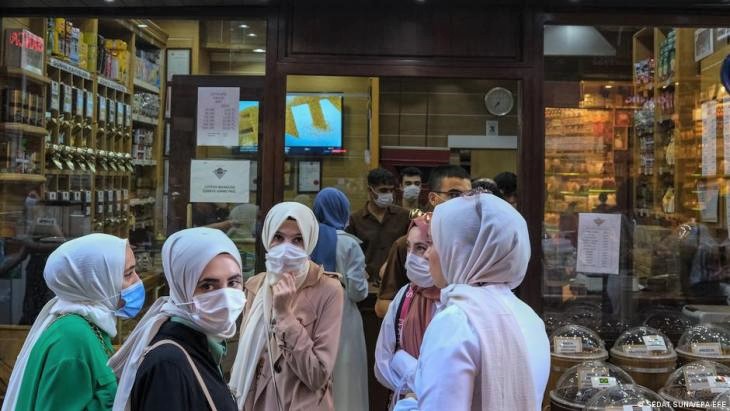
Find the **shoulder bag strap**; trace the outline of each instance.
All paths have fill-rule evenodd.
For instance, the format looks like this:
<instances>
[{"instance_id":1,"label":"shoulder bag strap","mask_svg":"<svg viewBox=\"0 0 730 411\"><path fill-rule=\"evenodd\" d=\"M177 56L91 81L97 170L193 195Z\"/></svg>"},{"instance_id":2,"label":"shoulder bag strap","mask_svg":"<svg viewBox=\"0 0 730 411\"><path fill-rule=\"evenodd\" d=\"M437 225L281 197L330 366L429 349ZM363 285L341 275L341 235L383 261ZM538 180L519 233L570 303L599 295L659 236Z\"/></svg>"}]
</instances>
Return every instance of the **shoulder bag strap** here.
<instances>
[{"instance_id":1,"label":"shoulder bag strap","mask_svg":"<svg viewBox=\"0 0 730 411\"><path fill-rule=\"evenodd\" d=\"M413 290L412 285L409 285L406 291L403 295L399 303L395 316L394 327L395 325L395 335L396 349L402 348L401 339L401 333L405 319L409 311L410 307L414 294Z\"/></svg>"},{"instance_id":2,"label":"shoulder bag strap","mask_svg":"<svg viewBox=\"0 0 730 411\"><path fill-rule=\"evenodd\" d=\"M171 345L175 346L181 350L184 354L197 380L212 411L217 411L217 407L216 407L204 381L202 377L189 354L182 346L173 340L165 339L166 340L161 340L150 346L145 350L144 356L146 356L149 352L162 345Z\"/></svg>"}]
</instances>

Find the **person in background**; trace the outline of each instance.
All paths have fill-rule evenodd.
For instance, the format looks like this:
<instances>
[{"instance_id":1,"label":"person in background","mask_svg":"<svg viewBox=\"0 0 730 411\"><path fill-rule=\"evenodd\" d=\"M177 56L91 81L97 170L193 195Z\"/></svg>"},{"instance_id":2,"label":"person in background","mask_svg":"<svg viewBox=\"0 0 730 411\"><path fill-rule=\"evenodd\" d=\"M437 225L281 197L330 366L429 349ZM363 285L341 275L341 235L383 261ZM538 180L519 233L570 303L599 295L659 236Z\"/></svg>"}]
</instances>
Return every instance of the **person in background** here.
<instances>
[{"instance_id":1,"label":"person in background","mask_svg":"<svg viewBox=\"0 0 730 411\"><path fill-rule=\"evenodd\" d=\"M421 170L415 167L406 167L401 172L401 189L403 193L403 196L401 204L402 207L408 210L416 208L420 208L419 201L422 183L422 174Z\"/></svg>"},{"instance_id":2,"label":"person in background","mask_svg":"<svg viewBox=\"0 0 730 411\"><path fill-rule=\"evenodd\" d=\"M229 218L229 211L227 203L192 203L192 227L205 227L223 230L226 231L231 228L232 222Z\"/></svg>"},{"instance_id":3,"label":"person in background","mask_svg":"<svg viewBox=\"0 0 730 411\"><path fill-rule=\"evenodd\" d=\"M517 177L515 173L509 172L503 172L498 174L494 178L494 180L497 185L502 193L502 197L514 207L517 208L518 201L517 188Z\"/></svg>"},{"instance_id":4,"label":"person in background","mask_svg":"<svg viewBox=\"0 0 730 411\"><path fill-rule=\"evenodd\" d=\"M388 311L381 325L375 352L375 376L380 383L394 392L392 405L405 394L414 390L414 381L417 362L424 333L435 313L439 303L440 289L434 286L428 262L425 256L432 244L429 232L431 213L426 213L413 219L408 235L408 251L406 263L407 276L411 282L401 288L395 296L394 303L389 306Z\"/></svg>"},{"instance_id":5,"label":"person in background","mask_svg":"<svg viewBox=\"0 0 730 411\"><path fill-rule=\"evenodd\" d=\"M415 381L415 397L399 401L395 410L506 410L539 411L550 370L550 346L543 322L535 312L511 292L524 280L530 256L530 241L526 222L511 205L491 194L474 193L435 207L431 225L433 245L426 255L435 285L441 289L440 301L442 305L426 330L420 350Z\"/></svg>"},{"instance_id":6,"label":"person in background","mask_svg":"<svg viewBox=\"0 0 730 411\"><path fill-rule=\"evenodd\" d=\"M477 189L477 188L487 191L485 192L490 192L499 198L503 198L503 195L500 189L497 185L495 181L489 178L479 178L477 179L473 179L471 183L472 184L472 188Z\"/></svg>"},{"instance_id":7,"label":"person in background","mask_svg":"<svg viewBox=\"0 0 730 411\"><path fill-rule=\"evenodd\" d=\"M223 377L219 364L226 351L226 341L236 333L236 321L245 306L245 297L243 293L240 256L234 243L220 230L201 227L182 230L171 235L162 246L162 260L165 277L170 289L170 297L160 297L150 309L109 363L119 378L119 385L114 404L114 410L201 410L206 409L237 410L235 399L231 394Z\"/></svg>"},{"instance_id":8,"label":"person in background","mask_svg":"<svg viewBox=\"0 0 730 411\"><path fill-rule=\"evenodd\" d=\"M136 272L134 254L126 240L106 234L91 234L63 243L48 257L43 277L56 296L47 303L36 319L18 356L5 395L2 410L111 410L118 381L107 362L113 351L111 340L117 333L117 318L131 318L137 315L144 304L145 289Z\"/></svg>"},{"instance_id":9,"label":"person in background","mask_svg":"<svg viewBox=\"0 0 730 411\"><path fill-rule=\"evenodd\" d=\"M368 397L367 356L362 318L356 304L368 296L368 284L365 269L365 259L359 245L361 240L343 231L349 219L350 204L345 194L334 188L325 188L314 199L314 212L319 222L319 237L315 248L311 256L312 261L323 266L326 271L342 273L341 282L345 288L346 298L343 311L341 335L338 354L333 374L334 388L335 410L362 411L369 410Z\"/></svg>"},{"instance_id":10,"label":"person in background","mask_svg":"<svg viewBox=\"0 0 730 411\"><path fill-rule=\"evenodd\" d=\"M383 271L382 282L375 307L376 316L382 317L387 313L388 307L398 291L409 282L407 277L405 268L407 253L407 239L405 235L395 242L389 251ZM471 189L471 182L468 174L462 167L454 165L437 166L430 172L429 183L431 190L428 195L429 204L432 209L442 203L454 198Z\"/></svg>"},{"instance_id":11,"label":"person in background","mask_svg":"<svg viewBox=\"0 0 730 411\"><path fill-rule=\"evenodd\" d=\"M237 396L239 410L334 410L332 374L338 350L343 309L343 292L337 273L326 273L323 267L311 261L309 257L318 241L319 226L312 210L301 204L293 202L283 202L274 206L265 217L262 233L262 242L267 251L266 260L267 271L254 276L246 282L245 289L248 300L229 386Z\"/></svg>"},{"instance_id":12,"label":"person in background","mask_svg":"<svg viewBox=\"0 0 730 411\"><path fill-rule=\"evenodd\" d=\"M370 281L379 282L379 270L385 261L391 246L398 238L405 235L410 222L408 211L393 204L396 185L396 180L391 172L382 168L378 168L370 171L367 177L369 200L362 209L352 214L349 226L344 230L363 241L361 247L365 256L366 268Z\"/></svg>"}]
</instances>

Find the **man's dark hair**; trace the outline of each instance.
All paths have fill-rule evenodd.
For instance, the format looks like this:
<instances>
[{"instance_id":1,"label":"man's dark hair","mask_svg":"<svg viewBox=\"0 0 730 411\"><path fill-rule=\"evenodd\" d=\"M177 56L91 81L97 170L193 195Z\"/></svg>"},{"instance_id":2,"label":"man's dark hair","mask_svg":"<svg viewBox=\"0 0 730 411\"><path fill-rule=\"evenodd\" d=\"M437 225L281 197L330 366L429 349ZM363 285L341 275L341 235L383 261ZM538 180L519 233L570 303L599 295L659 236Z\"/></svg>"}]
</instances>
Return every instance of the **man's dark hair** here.
<instances>
[{"instance_id":1,"label":"man's dark hair","mask_svg":"<svg viewBox=\"0 0 730 411\"><path fill-rule=\"evenodd\" d=\"M408 167L403 169L400 173L402 177L409 176L407 177L412 177L417 176L422 178L423 174L420 169L419 169L415 167Z\"/></svg>"},{"instance_id":2,"label":"man's dark hair","mask_svg":"<svg viewBox=\"0 0 730 411\"><path fill-rule=\"evenodd\" d=\"M374 187L381 185L397 185L396 180L393 174L389 171L383 168L378 168L370 171L367 177L367 182L369 186Z\"/></svg>"},{"instance_id":3,"label":"man's dark hair","mask_svg":"<svg viewBox=\"0 0 730 411\"><path fill-rule=\"evenodd\" d=\"M444 165L442 166L438 166L432 169L429 176L429 185L431 191L440 191L443 179L450 178L470 179L469 175L464 168L454 165Z\"/></svg>"},{"instance_id":4,"label":"man's dark hair","mask_svg":"<svg viewBox=\"0 0 730 411\"><path fill-rule=\"evenodd\" d=\"M487 178L481 178L472 180L472 188L474 189L479 188L490 191L493 194L500 198L503 198L502 192L495 182L491 179Z\"/></svg>"},{"instance_id":5,"label":"man's dark hair","mask_svg":"<svg viewBox=\"0 0 730 411\"><path fill-rule=\"evenodd\" d=\"M507 197L516 194L517 188L517 177L514 173L510 172L502 172L495 176L494 180L497 185L500 189L505 197Z\"/></svg>"}]
</instances>

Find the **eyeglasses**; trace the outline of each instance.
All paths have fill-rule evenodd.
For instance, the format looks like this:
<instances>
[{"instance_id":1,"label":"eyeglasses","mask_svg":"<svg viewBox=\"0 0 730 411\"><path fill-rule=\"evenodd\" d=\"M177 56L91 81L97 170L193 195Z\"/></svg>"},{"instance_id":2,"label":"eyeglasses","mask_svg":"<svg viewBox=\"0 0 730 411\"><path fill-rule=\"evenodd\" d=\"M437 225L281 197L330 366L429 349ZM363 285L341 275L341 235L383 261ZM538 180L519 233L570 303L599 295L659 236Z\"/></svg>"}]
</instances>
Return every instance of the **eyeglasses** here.
<instances>
[{"instance_id":1,"label":"eyeglasses","mask_svg":"<svg viewBox=\"0 0 730 411\"><path fill-rule=\"evenodd\" d=\"M438 191L431 191L434 193L446 195L449 199L454 199L459 197L463 195L463 192L455 190L451 190L451 191L444 192Z\"/></svg>"}]
</instances>

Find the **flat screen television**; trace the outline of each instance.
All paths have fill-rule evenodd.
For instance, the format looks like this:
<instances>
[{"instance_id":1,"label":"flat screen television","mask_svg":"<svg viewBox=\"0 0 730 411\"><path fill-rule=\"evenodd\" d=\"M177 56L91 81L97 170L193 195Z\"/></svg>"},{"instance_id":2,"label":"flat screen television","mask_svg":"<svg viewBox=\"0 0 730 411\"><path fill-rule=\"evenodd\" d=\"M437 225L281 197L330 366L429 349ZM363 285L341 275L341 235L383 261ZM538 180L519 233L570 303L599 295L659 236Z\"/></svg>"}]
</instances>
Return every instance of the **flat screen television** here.
<instances>
[{"instance_id":1,"label":"flat screen television","mask_svg":"<svg viewBox=\"0 0 730 411\"><path fill-rule=\"evenodd\" d=\"M286 99L285 153L291 155L322 155L343 153L342 149L343 95L338 93L288 93Z\"/></svg>"},{"instance_id":2,"label":"flat screen television","mask_svg":"<svg viewBox=\"0 0 730 411\"><path fill-rule=\"evenodd\" d=\"M343 117L342 109L343 105L343 95L339 93L289 93L286 98L285 121L285 154L293 156L344 154L342 129ZM238 153L245 153L256 152L258 148L259 103L255 101L239 101L239 145L234 151Z\"/></svg>"}]
</instances>

